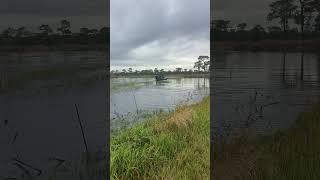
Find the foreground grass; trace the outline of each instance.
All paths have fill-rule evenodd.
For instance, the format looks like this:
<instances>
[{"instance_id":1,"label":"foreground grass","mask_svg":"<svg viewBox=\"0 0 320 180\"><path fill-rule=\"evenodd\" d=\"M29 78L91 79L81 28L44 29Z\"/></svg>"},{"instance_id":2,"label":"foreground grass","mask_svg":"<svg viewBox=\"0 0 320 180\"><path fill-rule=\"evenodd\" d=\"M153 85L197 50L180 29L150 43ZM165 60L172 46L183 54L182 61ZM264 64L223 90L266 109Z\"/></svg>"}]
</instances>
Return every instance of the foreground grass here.
<instances>
[{"instance_id":1,"label":"foreground grass","mask_svg":"<svg viewBox=\"0 0 320 180\"><path fill-rule=\"evenodd\" d=\"M220 155L216 153L215 162L215 179L233 179L276 180L283 180L304 179L313 180L320 179L320 142L318 138L320 137L320 104L310 110L303 113L291 128L268 137L257 137L253 139L249 139L248 137L241 137L231 143L224 145L224 150ZM226 167L228 166L229 176L223 175L227 173Z\"/></svg>"},{"instance_id":2,"label":"foreground grass","mask_svg":"<svg viewBox=\"0 0 320 180\"><path fill-rule=\"evenodd\" d=\"M195 105L178 107L175 112L169 113L163 113L144 122L132 128L125 130L111 139L111 178L114 179L209 179L210 167L210 113L209 96L201 102Z\"/></svg>"}]
</instances>

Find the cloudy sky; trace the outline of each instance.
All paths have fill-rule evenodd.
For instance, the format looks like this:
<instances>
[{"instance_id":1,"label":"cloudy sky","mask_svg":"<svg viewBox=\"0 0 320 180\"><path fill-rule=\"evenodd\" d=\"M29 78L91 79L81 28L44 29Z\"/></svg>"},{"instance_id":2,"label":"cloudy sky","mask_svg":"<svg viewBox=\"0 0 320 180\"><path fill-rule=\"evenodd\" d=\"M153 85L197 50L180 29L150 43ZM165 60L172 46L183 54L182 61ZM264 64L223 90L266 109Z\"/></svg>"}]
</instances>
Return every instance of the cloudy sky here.
<instances>
[{"instance_id":1,"label":"cloudy sky","mask_svg":"<svg viewBox=\"0 0 320 180\"><path fill-rule=\"evenodd\" d=\"M210 44L209 36L210 0L161 0L157 1L151 0L111 0L110 8L111 8L110 26L111 36L111 69L119 69L131 67L134 69L156 68L173 69L177 67L192 68L194 62L199 55L209 55Z\"/></svg>"},{"instance_id":2,"label":"cloudy sky","mask_svg":"<svg viewBox=\"0 0 320 180\"><path fill-rule=\"evenodd\" d=\"M232 24L235 24L243 22L247 22L249 26L254 26L252 25L259 24L265 26L269 25L266 21L266 17L268 13L270 1L271 2L275 0L212 0L211 3L211 8L212 12L211 14L211 18L216 19L224 19L231 20Z\"/></svg>"},{"instance_id":3,"label":"cloudy sky","mask_svg":"<svg viewBox=\"0 0 320 180\"><path fill-rule=\"evenodd\" d=\"M31 28L36 28L40 24L48 24L56 27L61 19L66 19L71 21L71 25L75 31L76 30L83 26L96 28L106 26L108 23L109 18L107 17L109 4L107 0L1 0L0 13L0 30L9 26L14 27L21 26L25 26Z\"/></svg>"}]
</instances>

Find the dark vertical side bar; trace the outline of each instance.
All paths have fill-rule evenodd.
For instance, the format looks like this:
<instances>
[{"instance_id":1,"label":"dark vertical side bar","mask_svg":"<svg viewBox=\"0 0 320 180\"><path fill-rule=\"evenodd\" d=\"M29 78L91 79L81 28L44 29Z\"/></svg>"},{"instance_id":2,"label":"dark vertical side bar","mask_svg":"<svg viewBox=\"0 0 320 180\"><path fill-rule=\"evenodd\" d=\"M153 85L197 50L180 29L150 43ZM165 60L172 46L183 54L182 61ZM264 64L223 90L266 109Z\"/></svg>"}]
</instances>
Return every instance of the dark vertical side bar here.
<instances>
[{"instance_id":1,"label":"dark vertical side bar","mask_svg":"<svg viewBox=\"0 0 320 180\"><path fill-rule=\"evenodd\" d=\"M213 10L214 0L210 0L210 41L210 179L213 179L214 173L214 137L213 126L214 116L212 109L214 108L213 105L214 100L213 95L213 89L214 71L213 73L214 68L213 47L213 40L212 31L213 33L212 27L212 23L211 25L213 14Z\"/></svg>"},{"instance_id":2,"label":"dark vertical side bar","mask_svg":"<svg viewBox=\"0 0 320 180\"><path fill-rule=\"evenodd\" d=\"M0 2L0 179L25 179L94 180L102 180L109 179L109 159L110 155L109 146L110 136L109 105L110 37L110 0L77 0L53 1L31 0L27 2L5 0Z\"/></svg>"},{"instance_id":3,"label":"dark vertical side bar","mask_svg":"<svg viewBox=\"0 0 320 180\"><path fill-rule=\"evenodd\" d=\"M106 43L107 49L106 70L107 74L106 81L107 88L106 89L107 96L106 100L107 104L106 113L106 120L107 118L106 125L107 130L106 145L106 167L107 175L106 179L109 180L110 178L110 36L111 38L110 31L110 0L107 0L107 9L106 13L107 17L107 25L108 29L107 40L107 45Z\"/></svg>"}]
</instances>

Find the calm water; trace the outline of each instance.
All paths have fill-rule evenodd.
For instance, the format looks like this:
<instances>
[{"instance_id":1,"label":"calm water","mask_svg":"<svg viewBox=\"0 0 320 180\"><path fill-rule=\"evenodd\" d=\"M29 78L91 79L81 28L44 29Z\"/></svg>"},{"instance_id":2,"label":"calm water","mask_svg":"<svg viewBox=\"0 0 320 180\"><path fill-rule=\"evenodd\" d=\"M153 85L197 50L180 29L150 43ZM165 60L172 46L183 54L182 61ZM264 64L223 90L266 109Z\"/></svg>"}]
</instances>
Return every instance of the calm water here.
<instances>
[{"instance_id":1,"label":"calm water","mask_svg":"<svg viewBox=\"0 0 320 180\"><path fill-rule=\"evenodd\" d=\"M85 150L74 104L78 105L80 115L84 128L89 148L90 153L101 159L103 158L103 152L101 152L105 147L105 139L96 137L106 137L107 103L107 85L101 74L103 70L106 59L106 54L102 52L71 52L67 53L59 52L53 53L1 54L0 69L2 82L0 98L0 131L1 135L0 166L0 177L6 177L10 174L23 174L27 177L22 169L13 164L12 158L16 158L34 167L42 170L42 174L37 177L37 171L32 168L24 166L32 176L42 180L49 175L49 169L58 164L56 160L51 161L48 159L57 158L65 160L64 164L58 168L57 178L76 179L80 177L71 174L78 171L73 170L78 166L82 154Z\"/></svg>"},{"instance_id":2,"label":"calm water","mask_svg":"<svg viewBox=\"0 0 320 180\"><path fill-rule=\"evenodd\" d=\"M212 78L211 83L212 91L211 98L212 127L215 133L222 135L229 135L247 127L253 132L265 134L271 133L277 130L289 127L297 118L299 114L311 105L319 100L320 90L320 63L319 56L315 54L306 54L302 57L300 53L254 53L231 52L227 53L215 53L214 72L211 74Z\"/></svg>"},{"instance_id":3,"label":"calm water","mask_svg":"<svg viewBox=\"0 0 320 180\"><path fill-rule=\"evenodd\" d=\"M205 96L209 95L209 78L191 78L169 77L167 81L161 82L155 82L154 78L111 78L110 113L112 121L119 121L119 117L123 116L127 121L134 120L137 116L137 111L143 111L152 112L162 110L166 111L174 109L177 105L184 103L193 103L199 101ZM119 88L112 88L114 87L121 87ZM117 128L116 126L111 128Z\"/></svg>"},{"instance_id":4,"label":"calm water","mask_svg":"<svg viewBox=\"0 0 320 180\"><path fill-rule=\"evenodd\" d=\"M100 75L106 59L106 54L93 52L78 52L74 53L41 53L19 54L0 54L1 59L0 64L1 79L0 86L0 147L0 178L15 172L24 173L10 162L12 157L16 157L46 173L48 168L54 166L58 162L48 162L49 158L56 157L72 162L79 160L84 147L76 114L74 104L78 105L81 118L84 125L90 152L97 152L105 147L105 141L101 138L94 137L106 137L106 130L105 123L107 119L106 109L108 101L106 92L107 86L104 79ZM216 54L214 58L215 62L210 85L212 92L211 112L213 119L212 127L215 132L226 135L248 127L254 132L266 134L289 127L297 118L299 114L318 100L320 93L320 63L319 56L315 54L305 54L302 59L300 53L245 53L233 52ZM137 109L143 111L169 110L186 101L195 102L209 94L209 80L201 78L182 78L172 77L167 82L156 83L153 78L111 78L110 117L116 121L117 117L136 116ZM68 179L72 179L67 170L62 173ZM33 175L36 171L29 169Z\"/></svg>"}]
</instances>

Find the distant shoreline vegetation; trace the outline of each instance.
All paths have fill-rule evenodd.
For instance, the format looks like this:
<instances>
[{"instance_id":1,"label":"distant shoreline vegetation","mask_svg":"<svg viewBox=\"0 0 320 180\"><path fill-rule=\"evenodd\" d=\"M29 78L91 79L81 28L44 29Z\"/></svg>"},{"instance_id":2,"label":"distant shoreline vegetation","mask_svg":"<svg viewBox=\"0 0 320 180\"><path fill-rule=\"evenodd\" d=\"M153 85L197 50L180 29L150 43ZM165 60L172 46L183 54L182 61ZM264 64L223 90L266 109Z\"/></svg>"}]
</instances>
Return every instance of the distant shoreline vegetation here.
<instances>
[{"instance_id":1,"label":"distant shoreline vegetation","mask_svg":"<svg viewBox=\"0 0 320 180\"><path fill-rule=\"evenodd\" d=\"M218 50L226 50L271 51L281 51L285 50L292 51L318 51L320 48L320 1L316 0L305 0L301 1L297 0L275 0L269 4L269 12L266 18L266 22L277 22L279 25L272 25L267 27L257 24L251 27L245 22L237 24L232 24L231 21L224 19L215 19L211 21L210 26L212 46Z\"/></svg>"},{"instance_id":2,"label":"distant shoreline vegetation","mask_svg":"<svg viewBox=\"0 0 320 180\"><path fill-rule=\"evenodd\" d=\"M110 71L111 77L128 77L149 76L153 76L158 74L169 75L180 75L194 77L209 77L210 69L213 66L210 66L210 60L209 56L199 56L197 61L194 64L193 69L184 69L180 67L175 68L175 70L167 70L155 68L153 69L135 70L132 68L125 69L119 70L112 70Z\"/></svg>"},{"instance_id":3,"label":"distant shoreline vegetation","mask_svg":"<svg viewBox=\"0 0 320 180\"><path fill-rule=\"evenodd\" d=\"M36 50L89 50L106 50L109 39L109 27L103 27L100 29L92 29L85 27L80 28L79 32L71 32L71 22L67 20L61 20L58 28L54 29L46 24L42 24L37 27L37 31L33 31L25 27L14 28L10 27L3 30L0 34L0 51L16 51L23 50L21 51Z\"/></svg>"}]
</instances>

